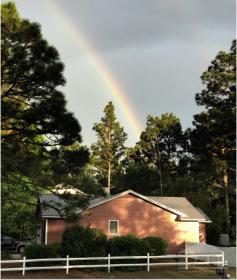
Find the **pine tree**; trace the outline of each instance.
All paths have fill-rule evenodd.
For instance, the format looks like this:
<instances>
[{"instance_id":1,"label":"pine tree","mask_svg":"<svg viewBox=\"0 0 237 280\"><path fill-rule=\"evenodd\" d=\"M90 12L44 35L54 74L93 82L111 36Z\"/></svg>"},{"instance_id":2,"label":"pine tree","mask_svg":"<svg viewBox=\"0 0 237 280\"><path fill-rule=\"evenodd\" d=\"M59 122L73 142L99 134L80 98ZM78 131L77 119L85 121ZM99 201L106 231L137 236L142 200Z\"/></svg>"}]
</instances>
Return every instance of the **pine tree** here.
<instances>
[{"instance_id":1,"label":"pine tree","mask_svg":"<svg viewBox=\"0 0 237 280\"><path fill-rule=\"evenodd\" d=\"M40 145L69 145L76 141L80 141L80 126L78 122L71 113L66 110L66 102L63 93L58 90L57 87L66 83L63 74L64 66L56 49L48 44L48 42L42 38L40 27L38 23L32 23L27 20L21 19L13 3L7 3L1 5L1 67L1 79L2 85L1 89L2 129L2 142L16 142L31 143L37 145L39 144L35 137L44 135Z\"/></svg>"},{"instance_id":2,"label":"pine tree","mask_svg":"<svg viewBox=\"0 0 237 280\"><path fill-rule=\"evenodd\" d=\"M12 233L23 232L29 227L30 221L35 214L35 206L39 194L46 190L50 190L57 184L70 181L71 177L79 172L88 160L89 156L88 149L81 147L70 152L64 148L76 141L81 142L80 126L73 114L67 111L65 96L58 90L58 86L65 85L65 80L63 74L64 65L61 61L57 50L49 44L42 36L39 24L22 19L18 13L14 3L1 4L1 80L2 84L1 91L1 140L2 162L1 169L3 190L2 203L2 227L4 231ZM26 229L20 230L15 228L21 225ZM19 209L20 213L15 209Z\"/></svg>"},{"instance_id":3,"label":"pine tree","mask_svg":"<svg viewBox=\"0 0 237 280\"><path fill-rule=\"evenodd\" d=\"M99 175L104 179L106 179L107 183L108 193L110 193L112 177L113 173L119 168L119 163L122 156L123 156L125 147L124 146L127 136L124 130L116 119L114 105L110 101L106 106L104 110L104 115L99 123L95 123L93 129L96 133L98 139L96 143L91 146L92 152L92 160L95 167L98 171Z\"/></svg>"},{"instance_id":4,"label":"pine tree","mask_svg":"<svg viewBox=\"0 0 237 280\"><path fill-rule=\"evenodd\" d=\"M161 118L152 116L148 116L145 131L141 132L140 141L137 143L135 148L130 150L130 154L129 157L133 159L135 163L138 162L144 163L155 169L159 177L160 191L156 191L161 195L165 194L164 193L164 179L167 179L172 173L176 172L177 167L176 163L180 158L185 144L185 140L180 122L178 118L172 114L162 114Z\"/></svg>"},{"instance_id":5,"label":"pine tree","mask_svg":"<svg viewBox=\"0 0 237 280\"><path fill-rule=\"evenodd\" d=\"M201 76L202 81L205 86L201 93L196 94L196 101L198 105L205 106L205 110L199 114L195 115L193 124L195 128L190 132L191 148L191 152L195 155L197 160L206 166L212 166L215 170L215 177L212 179L214 187L219 190L219 201L224 197L226 212L225 228L227 233L230 233L230 212L229 197L235 184L235 162L236 140L236 43L234 40L229 53L223 51L219 52L215 59L211 63L207 70ZM220 191L223 190L224 194Z\"/></svg>"}]
</instances>

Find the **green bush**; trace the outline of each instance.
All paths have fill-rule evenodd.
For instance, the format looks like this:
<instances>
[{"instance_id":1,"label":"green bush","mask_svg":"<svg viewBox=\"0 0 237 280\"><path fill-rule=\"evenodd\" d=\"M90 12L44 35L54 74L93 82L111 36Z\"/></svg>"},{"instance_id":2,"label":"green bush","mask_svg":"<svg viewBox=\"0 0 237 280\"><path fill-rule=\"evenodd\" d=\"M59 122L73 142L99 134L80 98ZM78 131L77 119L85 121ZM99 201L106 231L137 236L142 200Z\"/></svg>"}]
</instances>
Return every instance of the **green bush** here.
<instances>
[{"instance_id":1,"label":"green bush","mask_svg":"<svg viewBox=\"0 0 237 280\"><path fill-rule=\"evenodd\" d=\"M56 244L42 245L35 244L33 245L26 246L25 251L24 253L27 259L39 259L56 258L60 257L59 251L60 249L60 244ZM40 262L41 261L37 262L27 263L27 266L43 266L56 265L60 265L60 263L58 262L46 262L48 261Z\"/></svg>"},{"instance_id":2,"label":"green bush","mask_svg":"<svg viewBox=\"0 0 237 280\"><path fill-rule=\"evenodd\" d=\"M59 254L60 244L56 244L42 245L35 244L33 245L26 246L25 251L25 253L24 253L27 259L32 259L49 258L55 258L59 257Z\"/></svg>"},{"instance_id":3,"label":"green bush","mask_svg":"<svg viewBox=\"0 0 237 280\"><path fill-rule=\"evenodd\" d=\"M168 250L168 245L167 241L159 237L153 236L149 236L142 239L147 242L148 242L150 249L149 253L152 255L163 255L167 254Z\"/></svg>"},{"instance_id":4,"label":"green bush","mask_svg":"<svg viewBox=\"0 0 237 280\"><path fill-rule=\"evenodd\" d=\"M149 252L150 248L148 242L144 240L137 238L135 235L131 234L127 234L129 235L113 237L107 241L107 253L109 253L113 256L144 256ZM144 260L135 260L131 259L127 260L128 259L124 260L111 260L111 263L137 263L141 262L140 263L144 262ZM124 267L118 268L124 271L135 271L143 269L142 267L138 267L134 266L135 267Z\"/></svg>"},{"instance_id":5,"label":"green bush","mask_svg":"<svg viewBox=\"0 0 237 280\"><path fill-rule=\"evenodd\" d=\"M101 230L93 229L86 227L79 226L76 226L66 229L63 235L60 252L62 256L68 255L71 257L90 257L103 256L105 255L107 239L105 234Z\"/></svg>"},{"instance_id":6,"label":"green bush","mask_svg":"<svg viewBox=\"0 0 237 280\"><path fill-rule=\"evenodd\" d=\"M217 224L213 222L214 223L207 224L206 229L206 243L213 245L219 245L219 241L221 230L221 229L220 225Z\"/></svg>"},{"instance_id":7,"label":"green bush","mask_svg":"<svg viewBox=\"0 0 237 280\"><path fill-rule=\"evenodd\" d=\"M131 234L130 234L123 236L119 236L109 239L107 243L107 253L109 253L114 256L127 256L146 255L149 251L150 247L148 242L146 240L140 239L135 236Z\"/></svg>"}]
</instances>

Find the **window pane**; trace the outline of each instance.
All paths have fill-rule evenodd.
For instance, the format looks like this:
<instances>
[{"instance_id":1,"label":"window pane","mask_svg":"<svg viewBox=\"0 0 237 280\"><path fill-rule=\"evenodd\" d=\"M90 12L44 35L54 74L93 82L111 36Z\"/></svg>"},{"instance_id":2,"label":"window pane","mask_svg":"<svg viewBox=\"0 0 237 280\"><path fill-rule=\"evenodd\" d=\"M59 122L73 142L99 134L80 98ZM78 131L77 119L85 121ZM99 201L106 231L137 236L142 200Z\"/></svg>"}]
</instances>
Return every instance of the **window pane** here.
<instances>
[{"instance_id":1,"label":"window pane","mask_svg":"<svg viewBox=\"0 0 237 280\"><path fill-rule=\"evenodd\" d=\"M116 221L110 221L110 233L115 234L119 233L118 232L118 222Z\"/></svg>"}]
</instances>

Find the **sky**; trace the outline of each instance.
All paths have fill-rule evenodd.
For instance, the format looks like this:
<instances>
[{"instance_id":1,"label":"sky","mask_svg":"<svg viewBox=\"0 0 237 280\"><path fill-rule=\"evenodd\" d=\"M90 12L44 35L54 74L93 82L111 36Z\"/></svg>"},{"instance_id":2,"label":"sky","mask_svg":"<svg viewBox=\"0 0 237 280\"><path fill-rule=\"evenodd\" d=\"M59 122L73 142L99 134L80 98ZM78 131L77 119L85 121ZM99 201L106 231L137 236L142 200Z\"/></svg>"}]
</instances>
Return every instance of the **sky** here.
<instances>
[{"instance_id":1,"label":"sky","mask_svg":"<svg viewBox=\"0 0 237 280\"><path fill-rule=\"evenodd\" d=\"M95 133L92 129L94 123L99 122L103 114L104 108L109 101L113 101L117 118L128 135L127 146L132 146L138 141L141 131L145 129L147 115L159 116L164 113L173 113L179 118L184 129L192 126L193 115L204 109L195 104L195 94L203 89L200 77L220 50L228 51L235 36L235 0L148 0L42 0L38 1L30 0L14 0L21 16L41 25L44 38L58 50L62 61L65 65L64 75L68 83L61 89L64 93L67 101L67 109L73 113L82 127L83 144L90 145L97 140Z\"/></svg>"}]
</instances>

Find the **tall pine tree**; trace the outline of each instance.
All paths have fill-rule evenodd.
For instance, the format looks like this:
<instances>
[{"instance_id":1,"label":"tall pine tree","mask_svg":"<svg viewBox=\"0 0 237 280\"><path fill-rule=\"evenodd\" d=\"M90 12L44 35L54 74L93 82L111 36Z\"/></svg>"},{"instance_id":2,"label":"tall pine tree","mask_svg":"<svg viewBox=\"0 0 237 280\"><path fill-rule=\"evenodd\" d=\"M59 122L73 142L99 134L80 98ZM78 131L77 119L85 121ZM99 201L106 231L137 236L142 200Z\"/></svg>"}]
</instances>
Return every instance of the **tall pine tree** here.
<instances>
[{"instance_id":1,"label":"tall pine tree","mask_svg":"<svg viewBox=\"0 0 237 280\"><path fill-rule=\"evenodd\" d=\"M99 123L95 123L93 129L96 133L98 139L96 143L91 146L92 152L92 158L93 164L102 180L106 180L107 182L108 193L110 193L112 182L112 176L115 171L118 170L120 160L124 153L124 144L127 138L127 136L124 130L116 119L114 105L110 101L106 106L104 110L104 115Z\"/></svg>"},{"instance_id":2,"label":"tall pine tree","mask_svg":"<svg viewBox=\"0 0 237 280\"><path fill-rule=\"evenodd\" d=\"M234 40L229 53L223 51L219 52L215 59L211 63L207 70L200 76L205 87L202 91L196 95L196 101L198 105L206 106L204 111L194 116L194 129L190 131L191 151L196 156L196 160L208 171L207 166L213 169L215 174L212 179L212 188L218 194L219 204L223 199L226 211L226 218L222 229L231 234L231 218L233 222L235 218L231 214L229 198L234 197L235 179L235 162L236 140L236 43Z\"/></svg>"},{"instance_id":3,"label":"tall pine tree","mask_svg":"<svg viewBox=\"0 0 237 280\"><path fill-rule=\"evenodd\" d=\"M160 188L157 192L157 194L164 195L164 181L167 181L167 179L172 173L177 172L177 163L180 158L185 144L185 140L180 122L178 118L172 114L165 113L167 114L162 114L160 118L155 116L148 116L145 130L141 133L140 140L136 145L135 148L128 150L128 157L135 162L140 162L149 166L156 170L156 174L158 175Z\"/></svg>"}]
</instances>

